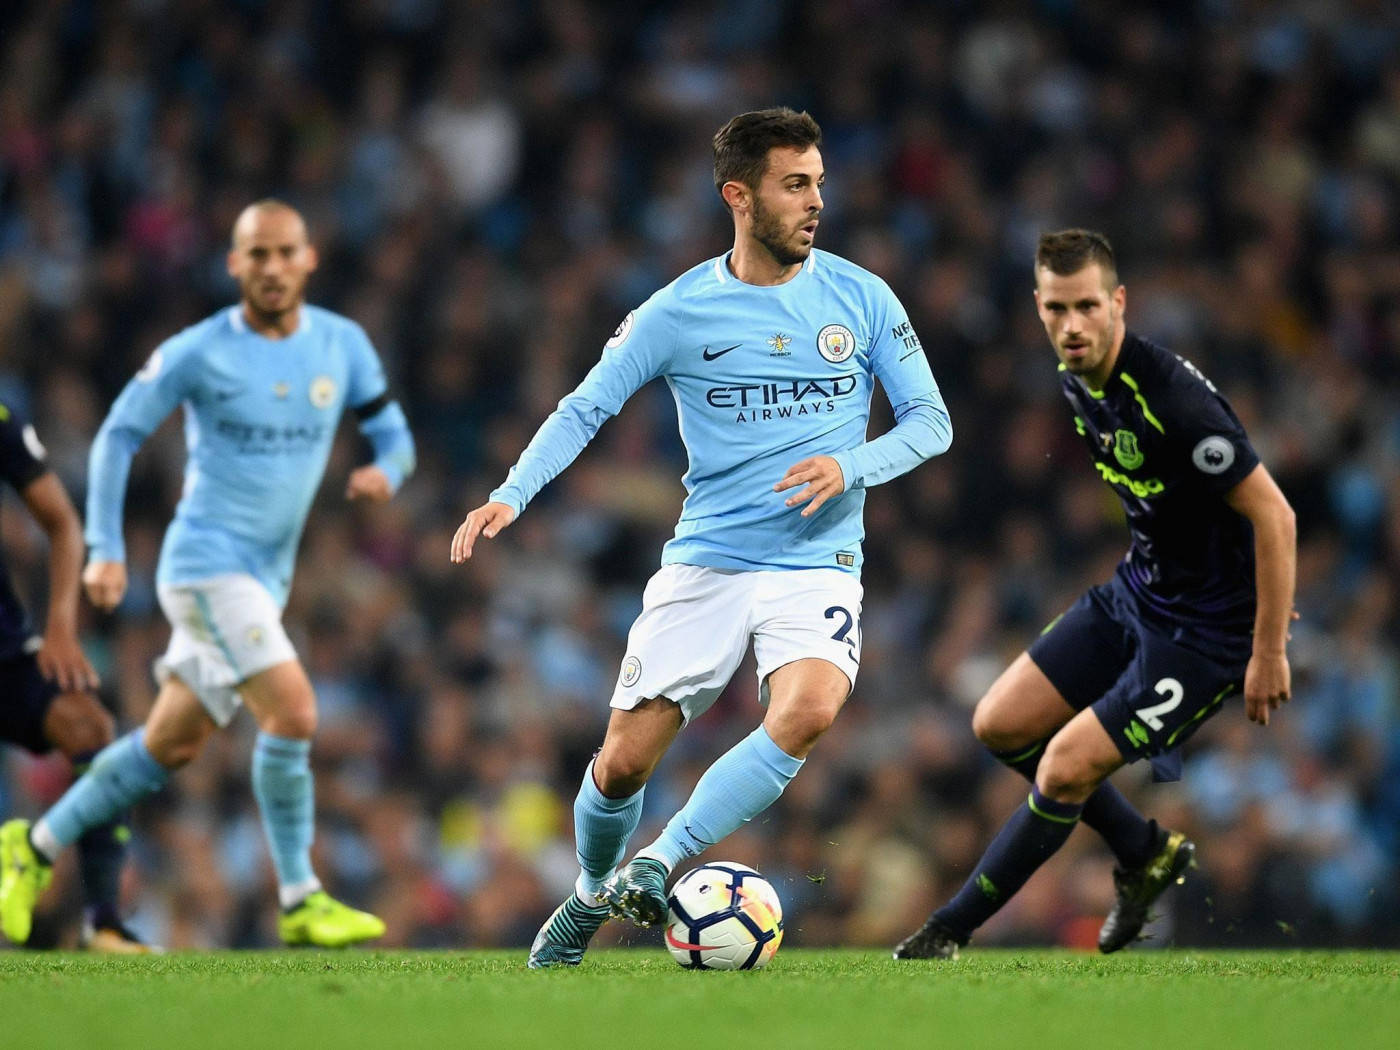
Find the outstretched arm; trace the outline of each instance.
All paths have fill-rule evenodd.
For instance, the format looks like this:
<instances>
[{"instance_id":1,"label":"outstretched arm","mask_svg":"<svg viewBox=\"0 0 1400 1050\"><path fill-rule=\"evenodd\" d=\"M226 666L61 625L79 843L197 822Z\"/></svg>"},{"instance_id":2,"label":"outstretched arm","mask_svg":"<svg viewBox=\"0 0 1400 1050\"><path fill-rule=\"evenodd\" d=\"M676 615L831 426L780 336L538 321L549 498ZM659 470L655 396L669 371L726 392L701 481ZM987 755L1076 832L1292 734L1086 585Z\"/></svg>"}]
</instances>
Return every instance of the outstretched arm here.
<instances>
[{"instance_id":1,"label":"outstretched arm","mask_svg":"<svg viewBox=\"0 0 1400 1050\"><path fill-rule=\"evenodd\" d=\"M1296 525L1294 511L1262 463L1226 494L1226 501L1231 508L1250 520L1253 526L1256 569L1257 608L1252 653L1246 673L1244 698L1249 719L1267 726L1270 712L1291 698L1291 677L1286 651L1290 619L1297 617L1293 610L1296 552Z\"/></svg>"},{"instance_id":2,"label":"outstretched arm","mask_svg":"<svg viewBox=\"0 0 1400 1050\"><path fill-rule=\"evenodd\" d=\"M540 427L500 486L490 494L488 502L470 512L453 537L450 558L456 564L470 558L477 537L493 538L522 512L531 499L576 458L606 420L616 414L633 392L662 372L673 352L677 329L676 322L652 300L627 316L606 345L601 358L575 390L565 397Z\"/></svg>"}]
</instances>

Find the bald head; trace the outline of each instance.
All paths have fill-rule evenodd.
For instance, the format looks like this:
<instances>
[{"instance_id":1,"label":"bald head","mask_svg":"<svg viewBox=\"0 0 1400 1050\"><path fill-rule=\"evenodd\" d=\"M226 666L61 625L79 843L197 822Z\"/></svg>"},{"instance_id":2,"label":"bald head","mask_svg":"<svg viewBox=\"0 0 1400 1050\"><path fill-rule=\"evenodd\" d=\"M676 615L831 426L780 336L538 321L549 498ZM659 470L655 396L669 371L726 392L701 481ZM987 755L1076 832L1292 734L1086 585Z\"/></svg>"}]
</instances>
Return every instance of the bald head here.
<instances>
[{"instance_id":1,"label":"bald head","mask_svg":"<svg viewBox=\"0 0 1400 1050\"><path fill-rule=\"evenodd\" d=\"M248 205L240 213L233 226L231 240L233 248L237 249L240 239L253 236L267 221L285 225L290 229L299 231L301 239L306 242L308 235L304 219L293 207L280 200L273 198L264 198Z\"/></svg>"},{"instance_id":2,"label":"bald head","mask_svg":"<svg viewBox=\"0 0 1400 1050\"><path fill-rule=\"evenodd\" d=\"M231 248L227 260L228 272L239 282L245 315L254 328L272 337L289 334L296 329L307 280L318 264L317 252L310 244L304 219L293 207L274 199L265 199L252 203L240 213L233 227Z\"/></svg>"}]
</instances>

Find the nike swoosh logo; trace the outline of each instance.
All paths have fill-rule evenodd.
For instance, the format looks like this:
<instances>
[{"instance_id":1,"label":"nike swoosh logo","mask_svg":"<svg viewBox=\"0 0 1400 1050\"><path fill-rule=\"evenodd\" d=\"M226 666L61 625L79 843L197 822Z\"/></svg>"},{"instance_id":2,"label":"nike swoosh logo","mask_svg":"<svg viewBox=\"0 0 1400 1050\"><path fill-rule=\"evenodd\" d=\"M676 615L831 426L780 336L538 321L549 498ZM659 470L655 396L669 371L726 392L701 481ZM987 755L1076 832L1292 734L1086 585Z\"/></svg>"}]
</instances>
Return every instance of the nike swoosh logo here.
<instances>
[{"instance_id":1,"label":"nike swoosh logo","mask_svg":"<svg viewBox=\"0 0 1400 1050\"><path fill-rule=\"evenodd\" d=\"M707 344L702 354L704 361L712 361L743 345L741 344L735 344L724 349L712 352Z\"/></svg>"},{"instance_id":2,"label":"nike swoosh logo","mask_svg":"<svg viewBox=\"0 0 1400 1050\"><path fill-rule=\"evenodd\" d=\"M921 351L922 347L916 347L900 357L898 360L902 361Z\"/></svg>"}]
</instances>

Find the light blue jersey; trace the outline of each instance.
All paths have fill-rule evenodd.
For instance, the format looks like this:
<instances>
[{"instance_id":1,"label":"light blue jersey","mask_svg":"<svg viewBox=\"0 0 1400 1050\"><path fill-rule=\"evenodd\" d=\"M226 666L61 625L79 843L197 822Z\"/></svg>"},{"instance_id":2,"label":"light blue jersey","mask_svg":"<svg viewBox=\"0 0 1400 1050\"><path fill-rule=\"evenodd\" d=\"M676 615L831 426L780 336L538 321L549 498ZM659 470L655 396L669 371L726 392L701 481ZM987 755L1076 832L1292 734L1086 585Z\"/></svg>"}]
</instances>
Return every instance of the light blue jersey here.
<instances>
[{"instance_id":1,"label":"light blue jersey","mask_svg":"<svg viewBox=\"0 0 1400 1050\"><path fill-rule=\"evenodd\" d=\"M309 508L320 484L342 411L349 406L361 416L360 427L374 447L376 462L396 488L414 468L414 446L400 408L388 399L382 366L364 331L349 319L322 309L303 305L298 329L285 339L268 339L247 326L239 305L223 310L165 341L124 389L99 430L90 454L86 536L93 560L124 561L122 509L131 459L142 442L177 406L184 405L188 457L182 496L162 548L157 578L160 583L190 582L229 572L252 574L284 605L290 587L295 554Z\"/></svg>"},{"instance_id":2,"label":"light blue jersey","mask_svg":"<svg viewBox=\"0 0 1400 1050\"><path fill-rule=\"evenodd\" d=\"M661 290L623 320L592 371L546 420L492 498L521 511L543 486L560 473L635 391L654 377L665 377L675 399L690 466L683 479L688 494L674 536L665 546L661 562L750 570L832 568L858 573L862 560L864 488L889 480L949 447L951 424L922 348L899 301L881 279L842 258L814 250L794 278L778 286L755 286L739 281L728 268L728 255L698 265ZM784 501L793 493L772 491L790 466L815 455L833 456L842 469L847 490L806 519ZM878 377L894 409L896 427L872 441L865 440L874 380Z\"/></svg>"}]
</instances>

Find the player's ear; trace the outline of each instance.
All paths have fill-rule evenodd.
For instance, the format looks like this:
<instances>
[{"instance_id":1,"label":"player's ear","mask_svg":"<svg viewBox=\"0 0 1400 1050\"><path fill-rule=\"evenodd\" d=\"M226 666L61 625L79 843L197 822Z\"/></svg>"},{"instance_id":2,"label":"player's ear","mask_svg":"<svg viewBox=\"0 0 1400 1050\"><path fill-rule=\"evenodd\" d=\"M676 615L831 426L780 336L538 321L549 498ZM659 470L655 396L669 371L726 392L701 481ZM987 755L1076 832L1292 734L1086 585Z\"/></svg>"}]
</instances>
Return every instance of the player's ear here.
<instances>
[{"instance_id":1,"label":"player's ear","mask_svg":"<svg viewBox=\"0 0 1400 1050\"><path fill-rule=\"evenodd\" d=\"M307 264L306 269L307 273L315 272L319 264L319 254L314 246L308 245L306 249L307 255Z\"/></svg>"},{"instance_id":2,"label":"player's ear","mask_svg":"<svg viewBox=\"0 0 1400 1050\"><path fill-rule=\"evenodd\" d=\"M731 210L737 212L747 212L751 205L751 192L745 184L736 180L730 180L721 187L721 196Z\"/></svg>"},{"instance_id":3,"label":"player's ear","mask_svg":"<svg viewBox=\"0 0 1400 1050\"><path fill-rule=\"evenodd\" d=\"M236 279L239 277L239 255L236 249L231 249L226 256L226 270L229 275Z\"/></svg>"},{"instance_id":4,"label":"player's ear","mask_svg":"<svg viewBox=\"0 0 1400 1050\"><path fill-rule=\"evenodd\" d=\"M1126 306L1126 290L1125 285L1119 284L1114 290L1112 294L1112 298L1116 308L1121 315Z\"/></svg>"}]
</instances>

